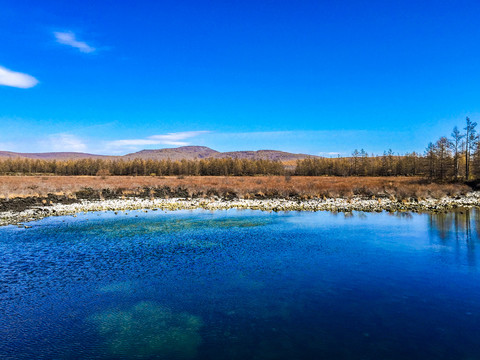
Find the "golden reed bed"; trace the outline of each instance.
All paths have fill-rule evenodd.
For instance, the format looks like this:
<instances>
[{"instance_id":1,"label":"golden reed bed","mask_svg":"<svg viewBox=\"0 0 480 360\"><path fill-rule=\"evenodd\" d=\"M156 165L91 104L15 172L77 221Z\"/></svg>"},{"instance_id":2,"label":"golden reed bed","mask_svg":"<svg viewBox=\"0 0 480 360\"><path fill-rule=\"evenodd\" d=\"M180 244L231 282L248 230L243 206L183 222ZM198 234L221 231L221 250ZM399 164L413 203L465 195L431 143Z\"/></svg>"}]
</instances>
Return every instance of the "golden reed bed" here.
<instances>
[{"instance_id":1,"label":"golden reed bed","mask_svg":"<svg viewBox=\"0 0 480 360\"><path fill-rule=\"evenodd\" d=\"M430 197L437 198L447 195L452 196L464 194L471 190L468 186L461 184L442 184L430 183L419 177L314 177L294 176L290 177L280 176L231 177L215 176L158 177L138 176L110 176L106 177L92 176L0 176L0 198L9 198L39 196L45 196L49 194L72 196L83 189L88 188L98 191L108 189L126 195L134 195L144 190L145 187L152 188L168 187L173 188L184 188L192 196L211 194L221 196L228 194L243 198L266 197L297 197L306 199L322 197L331 198L348 198L356 195L368 197L393 197L397 199Z\"/></svg>"}]
</instances>

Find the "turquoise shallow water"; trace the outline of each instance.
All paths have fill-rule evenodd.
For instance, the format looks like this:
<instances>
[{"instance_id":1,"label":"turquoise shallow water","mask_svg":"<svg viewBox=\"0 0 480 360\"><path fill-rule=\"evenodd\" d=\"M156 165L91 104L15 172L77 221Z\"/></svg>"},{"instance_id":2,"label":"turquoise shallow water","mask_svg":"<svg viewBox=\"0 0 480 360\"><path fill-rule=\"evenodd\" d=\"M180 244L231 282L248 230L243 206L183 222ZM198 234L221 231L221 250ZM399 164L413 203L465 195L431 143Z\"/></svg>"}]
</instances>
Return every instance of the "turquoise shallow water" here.
<instances>
[{"instance_id":1,"label":"turquoise shallow water","mask_svg":"<svg viewBox=\"0 0 480 360\"><path fill-rule=\"evenodd\" d=\"M12 226L0 228L0 359L480 359L480 295L479 251L480 214L474 211L436 215L418 214L355 213L351 215L327 213L271 213L233 210L210 212L200 211L108 213L49 218L31 223L32 228L26 229Z\"/></svg>"}]
</instances>

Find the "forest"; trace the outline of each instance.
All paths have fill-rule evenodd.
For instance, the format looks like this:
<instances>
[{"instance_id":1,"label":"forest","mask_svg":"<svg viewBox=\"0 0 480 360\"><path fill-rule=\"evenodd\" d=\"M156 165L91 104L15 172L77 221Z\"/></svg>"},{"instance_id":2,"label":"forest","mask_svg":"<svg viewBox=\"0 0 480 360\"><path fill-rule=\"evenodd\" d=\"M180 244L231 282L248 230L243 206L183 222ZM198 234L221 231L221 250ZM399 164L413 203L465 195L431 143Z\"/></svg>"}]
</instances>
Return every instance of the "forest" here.
<instances>
[{"instance_id":1,"label":"forest","mask_svg":"<svg viewBox=\"0 0 480 360\"><path fill-rule=\"evenodd\" d=\"M40 174L65 175L90 175L107 176L111 175L118 176L124 175L137 176L178 176L182 175L213 176L229 176L281 175L285 173L284 165L280 162L267 160L252 160L227 158L223 159L180 160L176 161L168 160L148 160L142 159L122 160L88 159L66 160L45 160L20 158L0 160L0 174L6 175L17 174L35 175Z\"/></svg>"},{"instance_id":2,"label":"forest","mask_svg":"<svg viewBox=\"0 0 480 360\"><path fill-rule=\"evenodd\" d=\"M311 157L296 161L295 166L287 166L279 161L257 159L217 158L194 160L155 160L133 159L129 160L119 159L113 160L107 159L46 160L22 158L10 158L0 160L0 175L37 175L42 174L76 176L74 175L107 176L236 176L272 175L325 176L423 176L431 180L440 182L463 181L480 178L480 139L476 130L477 123L473 122L467 117L463 133L456 126L449 137L442 136L434 143L429 143L423 154L414 152L403 154L396 154L391 150L386 151L381 155L370 155L364 150L354 150L350 156L333 158Z\"/></svg>"},{"instance_id":3,"label":"forest","mask_svg":"<svg viewBox=\"0 0 480 360\"><path fill-rule=\"evenodd\" d=\"M392 150L385 152L381 156L369 155L363 150L355 150L350 157L328 158L308 158L297 162L295 175L312 176L330 175L335 176L423 176L429 179L441 182L467 180L480 178L480 139L476 131L477 122L472 122L467 116L463 134L455 125L450 137L442 136L434 143L430 142L423 155L413 152L402 155L394 154Z\"/></svg>"}]
</instances>

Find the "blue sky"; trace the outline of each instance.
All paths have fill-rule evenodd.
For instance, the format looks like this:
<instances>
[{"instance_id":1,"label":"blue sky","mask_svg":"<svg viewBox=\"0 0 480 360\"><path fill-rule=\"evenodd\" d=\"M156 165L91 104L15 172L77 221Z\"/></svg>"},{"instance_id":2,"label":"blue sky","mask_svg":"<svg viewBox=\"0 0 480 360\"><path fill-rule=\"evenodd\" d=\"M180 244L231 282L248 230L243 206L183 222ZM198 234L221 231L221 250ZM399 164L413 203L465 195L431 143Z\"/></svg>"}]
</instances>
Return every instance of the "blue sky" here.
<instances>
[{"instance_id":1,"label":"blue sky","mask_svg":"<svg viewBox=\"0 0 480 360\"><path fill-rule=\"evenodd\" d=\"M221 151L271 149L329 155L350 153L356 148L379 154L389 147L396 152L423 151L428 143L450 133L454 125L463 126L465 116L480 121L480 27L478 23L479 1L239 1L48 1L0 0L0 128L0 149L24 152L51 151L82 151L96 153L121 154L139 150L192 144L208 146Z\"/></svg>"}]
</instances>

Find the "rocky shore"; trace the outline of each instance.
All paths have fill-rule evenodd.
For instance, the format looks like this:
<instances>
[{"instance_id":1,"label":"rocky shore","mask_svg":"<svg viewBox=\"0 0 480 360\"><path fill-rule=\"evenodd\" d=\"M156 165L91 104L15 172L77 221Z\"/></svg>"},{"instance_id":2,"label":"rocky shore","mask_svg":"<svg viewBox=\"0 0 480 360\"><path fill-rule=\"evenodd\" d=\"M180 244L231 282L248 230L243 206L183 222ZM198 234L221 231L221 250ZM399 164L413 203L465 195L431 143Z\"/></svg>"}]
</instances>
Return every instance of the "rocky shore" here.
<instances>
[{"instance_id":1,"label":"rocky shore","mask_svg":"<svg viewBox=\"0 0 480 360\"><path fill-rule=\"evenodd\" d=\"M0 211L0 226L21 224L51 216L58 216L73 215L84 212L105 211L158 210L169 210L167 211L201 209L212 210L245 209L268 211L322 211L345 212L357 211L376 212L386 211L391 212L436 212L480 206L480 192L472 192L462 196L452 197L445 197L438 199L429 198L413 201L389 199L385 198L375 199L370 199L355 197L348 199L343 198L299 200L279 199L228 199L212 198L208 199L198 198L155 198L151 199L137 198L98 200L88 200L72 201L68 203L52 203L37 205L18 211L12 209Z\"/></svg>"}]
</instances>

